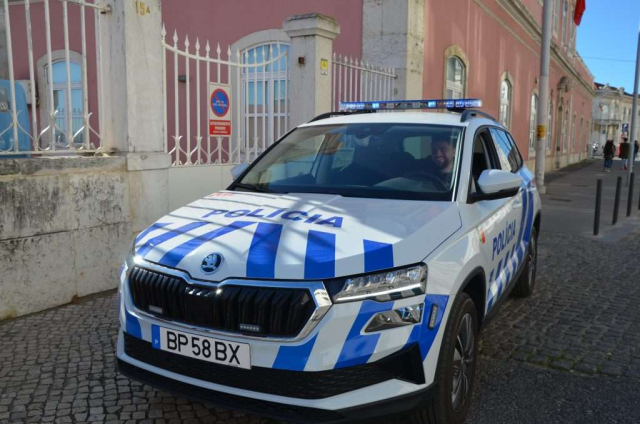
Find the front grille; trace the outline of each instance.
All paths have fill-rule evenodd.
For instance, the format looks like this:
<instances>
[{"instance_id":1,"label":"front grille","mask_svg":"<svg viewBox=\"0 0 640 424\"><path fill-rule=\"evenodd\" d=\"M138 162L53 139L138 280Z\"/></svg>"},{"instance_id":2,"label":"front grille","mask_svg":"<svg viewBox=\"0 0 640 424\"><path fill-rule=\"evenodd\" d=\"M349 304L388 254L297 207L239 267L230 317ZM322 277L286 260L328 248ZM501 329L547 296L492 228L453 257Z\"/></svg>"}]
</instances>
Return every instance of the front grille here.
<instances>
[{"instance_id":1,"label":"front grille","mask_svg":"<svg viewBox=\"0 0 640 424\"><path fill-rule=\"evenodd\" d=\"M296 337L310 318L316 307L308 289L271 288L225 285L218 288L209 288L187 283L181 278L157 272L135 267L129 275L130 289L134 304L138 309L166 319L202 327L257 336Z\"/></svg>"},{"instance_id":2,"label":"front grille","mask_svg":"<svg viewBox=\"0 0 640 424\"><path fill-rule=\"evenodd\" d=\"M149 342L136 338L125 333L124 338L126 355L153 366L185 376L221 385L258 392L288 397L306 399L319 399L341 394L396 378L419 384L424 384L424 376L421 359L417 345L376 362L356 366L317 372L305 372L274 369L254 366L249 370L227 366L187 357L153 348Z\"/></svg>"}]
</instances>

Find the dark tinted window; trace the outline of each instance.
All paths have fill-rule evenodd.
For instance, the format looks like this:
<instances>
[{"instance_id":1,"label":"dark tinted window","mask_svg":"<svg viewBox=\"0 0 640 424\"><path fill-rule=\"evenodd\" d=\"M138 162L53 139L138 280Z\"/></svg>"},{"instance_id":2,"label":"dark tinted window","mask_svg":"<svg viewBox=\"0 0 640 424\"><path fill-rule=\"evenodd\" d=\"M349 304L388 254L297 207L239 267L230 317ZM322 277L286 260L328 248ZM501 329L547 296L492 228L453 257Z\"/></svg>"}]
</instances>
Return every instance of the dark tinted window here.
<instances>
[{"instance_id":1,"label":"dark tinted window","mask_svg":"<svg viewBox=\"0 0 640 424\"><path fill-rule=\"evenodd\" d=\"M490 129L496 148L496 152L502 169L512 172L516 172L522 164L522 159L517 148L508 134L504 130L493 128Z\"/></svg>"},{"instance_id":2,"label":"dark tinted window","mask_svg":"<svg viewBox=\"0 0 640 424\"><path fill-rule=\"evenodd\" d=\"M298 128L278 143L252 167L238 184L275 192L322 193L364 197L436 200L450 200L454 184L459 154L458 148L463 136L463 127L439 125L384 123L350 124L316 126Z\"/></svg>"}]
</instances>

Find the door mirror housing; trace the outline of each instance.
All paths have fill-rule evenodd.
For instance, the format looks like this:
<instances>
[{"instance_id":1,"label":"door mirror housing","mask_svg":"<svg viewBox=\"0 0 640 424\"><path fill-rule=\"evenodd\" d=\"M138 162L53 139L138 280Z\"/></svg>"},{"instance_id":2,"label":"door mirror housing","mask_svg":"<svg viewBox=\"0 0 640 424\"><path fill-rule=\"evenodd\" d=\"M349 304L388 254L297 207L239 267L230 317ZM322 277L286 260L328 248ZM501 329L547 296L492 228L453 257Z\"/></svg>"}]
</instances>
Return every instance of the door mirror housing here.
<instances>
[{"instance_id":1,"label":"door mirror housing","mask_svg":"<svg viewBox=\"0 0 640 424\"><path fill-rule=\"evenodd\" d=\"M483 171L478 179L477 184L480 191L469 196L472 203L477 201L501 199L515 196L518 193L523 182L523 178L519 175L507 171L491 169Z\"/></svg>"},{"instance_id":2,"label":"door mirror housing","mask_svg":"<svg viewBox=\"0 0 640 424\"><path fill-rule=\"evenodd\" d=\"M247 163L242 163L233 167L230 172L234 181L243 174L246 169L248 168L249 164Z\"/></svg>"}]
</instances>

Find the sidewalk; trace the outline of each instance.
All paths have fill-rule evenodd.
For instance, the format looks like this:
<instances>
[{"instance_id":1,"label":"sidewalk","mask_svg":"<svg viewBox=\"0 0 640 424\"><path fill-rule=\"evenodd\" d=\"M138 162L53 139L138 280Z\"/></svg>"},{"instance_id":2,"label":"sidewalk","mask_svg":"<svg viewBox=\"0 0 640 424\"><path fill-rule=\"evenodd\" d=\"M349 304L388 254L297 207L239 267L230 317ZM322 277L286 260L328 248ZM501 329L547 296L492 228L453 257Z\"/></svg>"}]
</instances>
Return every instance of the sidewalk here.
<instances>
[{"instance_id":1,"label":"sidewalk","mask_svg":"<svg viewBox=\"0 0 640 424\"><path fill-rule=\"evenodd\" d=\"M603 160L595 159L585 166L549 173L547 183L547 193L541 196L543 205L542 231L547 231L587 236L592 237L595 209L596 184L598 179L603 179L602 204L600 227L600 235L596 237L604 241L615 242L625 237L631 232L640 232L640 212L638 208L638 197L640 192L640 161L635 161L635 167L639 168L637 172L633 197L632 213L630 217L626 218L628 187L625 187L627 172L620 170L621 161L615 160L610 173L603 173ZM612 226L616 181L618 176L622 177L622 188L618 221L617 226Z\"/></svg>"}]
</instances>

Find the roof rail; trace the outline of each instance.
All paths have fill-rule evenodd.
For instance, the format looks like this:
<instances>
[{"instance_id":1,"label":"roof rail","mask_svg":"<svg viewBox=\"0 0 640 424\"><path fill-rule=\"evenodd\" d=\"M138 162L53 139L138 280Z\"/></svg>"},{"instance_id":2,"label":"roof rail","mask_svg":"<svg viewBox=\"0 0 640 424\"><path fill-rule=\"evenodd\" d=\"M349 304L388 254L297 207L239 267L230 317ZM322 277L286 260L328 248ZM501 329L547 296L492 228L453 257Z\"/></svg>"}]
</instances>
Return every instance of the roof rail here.
<instances>
[{"instance_id":1,"label":"roof rail","mask_svg":"<svg viewBox=\"0 0 640 424\"><path fill-rule=\"evenodd\" d=\"M365 109L360 110L348 111L336 111L324 113L319 115L307 122L309 123L337 116L352 115L356 114L371 113L375 113L377 110Z\"/></svg>"},{"instance_id":2,"label":"roof rail","mask_svg":"<svg viewBox=\"0 0 640 424\"><path fill-rule=\"evenodd\" d=\"M479 115L494 121L494 122L498 122L495 118L488 114L484 112L473 109L465 109L461 111L461 117L460 122L465 122L471 119L471 118ZM453 110L454 112L457 110Z\"/></svg>"}]
</instances>

